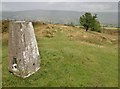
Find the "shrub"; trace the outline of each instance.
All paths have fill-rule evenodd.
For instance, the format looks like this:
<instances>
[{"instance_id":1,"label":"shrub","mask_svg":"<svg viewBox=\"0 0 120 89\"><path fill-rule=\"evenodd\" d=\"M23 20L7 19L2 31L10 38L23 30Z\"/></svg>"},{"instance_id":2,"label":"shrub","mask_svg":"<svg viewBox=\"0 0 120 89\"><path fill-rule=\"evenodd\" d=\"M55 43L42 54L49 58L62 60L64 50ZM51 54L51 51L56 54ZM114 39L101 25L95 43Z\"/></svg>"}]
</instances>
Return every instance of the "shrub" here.
<instances>
[{"instance_id":1,"label":"shrub","mask_svg":"<svg viewBox=\"0 0 120 89\"><path fill-rule=\"evenodd\" d=\"M101 28L100 23L97 19L97 15L96 13L93 17L91 13L87 12L85 14L80 17L80 23L86 30L87 32L90 28L90 30L100 32Z\"/></svg>"}]
</instances>

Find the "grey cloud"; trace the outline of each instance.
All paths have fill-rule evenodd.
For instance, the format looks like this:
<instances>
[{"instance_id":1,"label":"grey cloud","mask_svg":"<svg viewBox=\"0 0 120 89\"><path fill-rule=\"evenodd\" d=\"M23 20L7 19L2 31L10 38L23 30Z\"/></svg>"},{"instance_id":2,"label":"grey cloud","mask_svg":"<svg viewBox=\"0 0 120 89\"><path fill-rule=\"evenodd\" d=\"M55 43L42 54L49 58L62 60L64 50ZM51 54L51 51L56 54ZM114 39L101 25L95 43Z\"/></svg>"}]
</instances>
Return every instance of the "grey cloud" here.
<instances>
[{"instance_id":1,"label":"grey cloud","mask_svg":"<svg viewBox=\"0 0 120 89\"><path fill-rule=\"evenodd\" d=\"M5 0L2 2L119 2L119 0Z\"/></svg>"},{"instance_id":2,"label":"grey cloud","mask_svg":"<svg viewBox=\"0 0 120 89\"><path fill-rule=\"evenodd\" d=\"M38 9L47 10L64 10L79 11L86 11L97 12L95 11L104 12L116 12L118 9L118 3L116 2L98 2L100 3L96 2L3 2L2 7L3 7L3 11L7 11L5 10L11 11L15 11L30 10Z\"/></svg>"}]
</instances>

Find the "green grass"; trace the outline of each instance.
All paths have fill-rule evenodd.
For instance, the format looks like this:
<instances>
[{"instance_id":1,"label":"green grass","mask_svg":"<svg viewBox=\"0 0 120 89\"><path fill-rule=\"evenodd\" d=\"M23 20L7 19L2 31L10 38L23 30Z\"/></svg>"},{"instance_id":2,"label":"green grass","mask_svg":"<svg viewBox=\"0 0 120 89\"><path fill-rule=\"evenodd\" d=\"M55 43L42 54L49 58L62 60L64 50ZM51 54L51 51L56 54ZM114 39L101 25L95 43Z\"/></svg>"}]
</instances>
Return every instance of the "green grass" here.
<instances>
[{"instance_id":1,"label":"green grass","mask_svg":"<svg viewBox=\"0 0 120 89\"><path fill-rule=\"evenodd\" d=\"M55 36L51 38L43 37L38 36L40 35L35 35L37 36L37 40L41 56L41 69L37 72L28 78L24 79L17 77L12 74L8 72L7 65L7 57L8 49L7 51L8 46L6 41L4 41L2 47L3 71L3 86L6 87L10 86L15 87L43 87L41 86L57 87L61 86L66 87L68 86L71 87L117 87L118 85L118 57L117 48L113 45L104 45L104 47L103 48L86 44L82 44L81 41L76 40L72 40L66 36L67 32L68 31L60 32L58 31L55 35Z\"/></svg>"},{"instance_id":2,"label":"green grass","mask_svg":"<svg viewBox=\"0 0 120 89\"><path fill-rule=\"evenodd\" d=\"M2 64L0 64L0 88L2 88Z\"/></svg>"}]
</instances>

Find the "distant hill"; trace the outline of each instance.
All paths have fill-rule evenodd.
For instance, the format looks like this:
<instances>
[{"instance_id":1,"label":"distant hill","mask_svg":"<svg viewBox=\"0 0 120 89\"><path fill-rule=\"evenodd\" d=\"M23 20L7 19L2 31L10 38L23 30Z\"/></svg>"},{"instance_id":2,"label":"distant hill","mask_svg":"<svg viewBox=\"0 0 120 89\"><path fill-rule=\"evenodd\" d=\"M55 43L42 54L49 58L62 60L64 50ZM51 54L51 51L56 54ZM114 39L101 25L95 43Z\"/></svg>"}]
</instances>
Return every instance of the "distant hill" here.
<instances>
[{"instance_id":1,"label":"distant hill","mask_svg":"<svg viewBox=\"0 0 120 89\"><path fill-rule=\"evenodd\" d=\"M26 11L15 11L17 12L4 11L2 14L2 19L7 19L7 18L11 19L22 20L24 19L29 20L37 20L47 22L55 23L70 24L72 22L74 24L78 25L79 23L79 17L83 14L85 13L83 12L68 11L64 11L50 10L28 10ZM117 26L118 24L118 13L116 12L95 12L92 14L97 13L98 15L98 19L100 20L101 24L107 25L111 25L110 24L114 26Z\"/></svg>"}]
</instances>

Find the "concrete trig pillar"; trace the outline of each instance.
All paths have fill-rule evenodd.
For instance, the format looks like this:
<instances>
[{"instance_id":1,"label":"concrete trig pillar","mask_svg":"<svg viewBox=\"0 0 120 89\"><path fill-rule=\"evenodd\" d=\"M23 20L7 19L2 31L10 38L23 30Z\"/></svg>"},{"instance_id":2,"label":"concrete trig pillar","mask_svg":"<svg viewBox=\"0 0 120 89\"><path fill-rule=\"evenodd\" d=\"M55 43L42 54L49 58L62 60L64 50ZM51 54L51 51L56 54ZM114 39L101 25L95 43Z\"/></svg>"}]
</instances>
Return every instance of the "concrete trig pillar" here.
<instances>
[{"instance_id":1,"label":"concrete trig pillar","mask_svg":"<svg viewBox=\"0 0 120 89\"><path fill-rule=\"evenodd\" d=\"M18 21L11 21L9 25L9 34L8 51L8 67L9 71L14 73L14 74L23 78L29 77L30 75L34 73L40 69L40 57L38 48L37 43L34 32L34 28L33 27L32 22Z\"/></svg>"}]
</instances>

